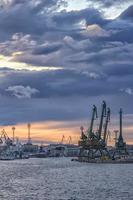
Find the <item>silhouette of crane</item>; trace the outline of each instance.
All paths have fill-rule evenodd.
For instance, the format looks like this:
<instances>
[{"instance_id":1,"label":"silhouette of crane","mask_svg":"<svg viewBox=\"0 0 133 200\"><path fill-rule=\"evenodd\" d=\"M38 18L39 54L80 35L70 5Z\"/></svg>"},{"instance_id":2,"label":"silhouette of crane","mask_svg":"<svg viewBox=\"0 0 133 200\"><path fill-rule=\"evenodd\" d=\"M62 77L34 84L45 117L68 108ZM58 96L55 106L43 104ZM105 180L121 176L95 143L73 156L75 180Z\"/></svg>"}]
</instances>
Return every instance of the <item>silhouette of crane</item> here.
<instances>
[{"instance_id":1,"label":"silhouette of crane","mask_svg":"<svg viewBox=\"0 0 133 200\"><path fill-rule=\"evenodd\" d=\"M63 144L65 137L63 134L60 144Z\"/></svg>"}]
</instances>

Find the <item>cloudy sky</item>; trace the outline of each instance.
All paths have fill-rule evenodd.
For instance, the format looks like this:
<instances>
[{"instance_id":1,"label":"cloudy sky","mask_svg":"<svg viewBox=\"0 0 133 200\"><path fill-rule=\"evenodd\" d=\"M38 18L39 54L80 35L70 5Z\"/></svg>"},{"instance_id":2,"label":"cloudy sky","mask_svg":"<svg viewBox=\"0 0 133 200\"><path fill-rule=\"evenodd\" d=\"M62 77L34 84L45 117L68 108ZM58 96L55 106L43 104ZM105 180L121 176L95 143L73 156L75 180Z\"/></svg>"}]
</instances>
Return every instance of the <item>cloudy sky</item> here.
<instances>
[{"instance_id":1,"label":"cloudy sky","mask_svg":"<svg viewBox=\"0 0 133 200\"><path fill-rule=\"evenodd\" d=\"M118 116L119 108L122 107L124 112L123 120L124 126L124 136L130 144L133 140L133 0L126 0L124 4L122 0L81 0L51 0L0 0L0 120L1 130L4 126L10 136L12 131L11 126L16 125L16 135L21 138L26 137L27 131L26 125L29 121L32 125L32 140L59 141L64 133L67 139L71 134L75 143L80 134L79 126L84 125L87 130L91 114L91 108L92 104L96 104L100 112L102 99L111 107L111 127L118 130ZM95 127L99 122L97 121Z\"/></svg>"}]
</instances>

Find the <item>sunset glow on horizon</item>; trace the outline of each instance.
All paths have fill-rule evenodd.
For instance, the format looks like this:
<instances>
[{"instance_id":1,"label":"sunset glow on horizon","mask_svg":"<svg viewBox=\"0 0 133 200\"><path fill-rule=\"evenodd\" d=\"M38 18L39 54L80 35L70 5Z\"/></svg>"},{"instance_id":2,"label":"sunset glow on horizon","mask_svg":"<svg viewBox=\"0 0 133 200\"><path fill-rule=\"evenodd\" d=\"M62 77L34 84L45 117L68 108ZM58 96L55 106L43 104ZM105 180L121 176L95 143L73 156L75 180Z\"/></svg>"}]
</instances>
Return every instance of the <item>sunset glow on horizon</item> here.
<instances>
[{"instance_id":1,"label":"sunset glow on horizon","mask_svg":"<svg viewBox=\"0 0 133 200\"><path fill-rule=\"evenodd\" d=\"M78 144L81 134L79 125L76 122L74 126L73 123L69 122L54 121L50 121L48 122L35 122L31 124L31 140L33 144L37 144L35 143L41 144L60 143L62 139L63 135L64 136L64 140L63 142L64 144L68 144L70 135L72 139L71 144ZM18 124L13 127L15 127L15 138L16 138L23 142L26 142L27 140L28 131L27 124L23 123L24 124ZM127 144L131 144L133 143L132 136L133 130L133 126L123 127L123 136ZM119 127L114 127L113 129L111 126L111 134L109 137L108 141L108 145L110 145L114 146L114 141L115 135L113 131L118 130L117 128ZM0 126L1 131L4 129L10 138L12 139L12 128L13 126ZM85 127L85 131L87 131L87 127Z\"/></svg>"},{"instance_id":2,"label":"sunset glow on horizon","mask_svg":"<svg viewBox=\"0 0 133 200\"><path fill-rule=\"evenodd\" d=\"M80 137L80 128L75 126L71 127L72 124L69 124L64 122L55 122L49 121L51 122L47 122L33 123L31 125L31 139L33 143L33 144L37 142L38 143L52 143L52 142L56 143L60 143L61 140L63 135L65 136L64 143L68 143L69 137L70 135L72 138L72 144L77 144ZM20 142L22 140L26 141L28 132L27 124L18 124L15 126L15 138L19 138ZM12 137L12 127L14 126L1 126L1 131L3 128L11 139ZM70 128L69 126L70 125Z\"/></svg>"}]
</instances>

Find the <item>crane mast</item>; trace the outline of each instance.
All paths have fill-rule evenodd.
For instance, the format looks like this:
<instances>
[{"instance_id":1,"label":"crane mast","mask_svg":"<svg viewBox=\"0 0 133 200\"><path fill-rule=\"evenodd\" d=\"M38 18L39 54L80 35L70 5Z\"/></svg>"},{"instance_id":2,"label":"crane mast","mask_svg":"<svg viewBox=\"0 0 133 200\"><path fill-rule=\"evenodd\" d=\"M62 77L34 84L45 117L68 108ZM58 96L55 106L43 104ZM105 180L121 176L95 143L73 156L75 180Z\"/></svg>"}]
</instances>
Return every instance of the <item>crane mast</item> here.
<instances>
[{"instance_id":1,"label":"crane mast","mask_svg":"<svg viewBox=\"0 0 133 200\"><path fill-rule=\"evenodd\" d=\"M122 135L122 109L120 109L120 133L119 137L122 138L123 138Z\"/></svg>"},{"instance_id":2,"label":"crane mast","mask_svg":"<svg viewBox=\"0 0 133 200\"><path fill-rule=\"evenodd\" d=\"M122 110L121 108L119 113L120 117L120 128L118 140L118 146L124 146L123 138L122 133Z\"/></svg>"},{"instance_id":3,"label":"crane mast","mask_svg":"<svg viewBox=\"0 0 133 200\"><path fill-rule=\"evenodd\" d=\"M99 132L98 130L99 135L99 139L101 139L102 130L103 124L103 120L105 116L106 118L106 103L107 102L103 101L102 108L101 118L99 128Z\"/></svg>"},{"instance_id":4,"label":"crane mast","mask_svg":"<svg viewBox=\"0 0 133 200\"><path fill-rule=\"evenodd\" d=\"M110 120L110 108L107 109L107 113L106 120L104 130L104 137L103 138L104 142L106 142L107 134L107 130L108 124Z\"/></svg>"},{"instance_id":5,"label":"crane mast","mask_svg":"<svg viewBox=\"0 0 133 200\"><path fill-rule=\"evenodd\" d=\"M119 113L120 121L120 126L119 135L118 139L116 143L116 152L120 155L128 155L128 153L126 147L126 143L124 141L122 131L122 110L121 108Z\"/></svg>"}]
</instances>

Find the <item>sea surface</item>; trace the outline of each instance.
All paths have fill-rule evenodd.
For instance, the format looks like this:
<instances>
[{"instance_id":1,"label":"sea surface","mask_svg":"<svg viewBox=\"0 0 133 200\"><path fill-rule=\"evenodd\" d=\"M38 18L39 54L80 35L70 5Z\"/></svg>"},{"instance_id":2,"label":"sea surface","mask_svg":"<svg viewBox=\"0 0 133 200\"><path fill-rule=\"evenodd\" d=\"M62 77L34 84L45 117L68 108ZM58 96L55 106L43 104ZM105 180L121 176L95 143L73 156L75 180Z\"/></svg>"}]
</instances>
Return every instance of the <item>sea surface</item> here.
<instances>
[{"instance_id":1,"label":"sea surface","mask_svg":"<svg viewBox=\"0 0 133 200\"><path fill-rule=\"evenodd\" d=\"M5 161L0 161L0 200L107 200L133 200L133 164L93 164L73 162L72 163L71 158L46 158L42 159L40 158L36 159L32 158L32 159L23 160Z\"/></svg>"}]
</instances>

